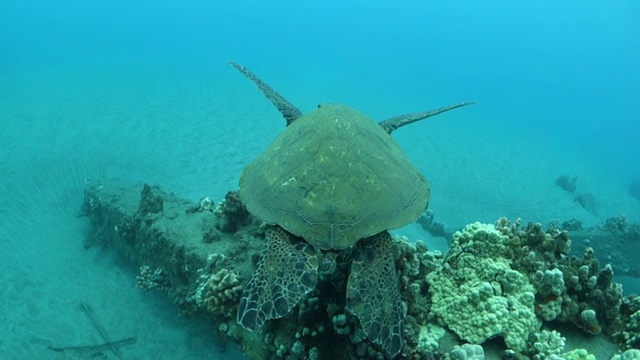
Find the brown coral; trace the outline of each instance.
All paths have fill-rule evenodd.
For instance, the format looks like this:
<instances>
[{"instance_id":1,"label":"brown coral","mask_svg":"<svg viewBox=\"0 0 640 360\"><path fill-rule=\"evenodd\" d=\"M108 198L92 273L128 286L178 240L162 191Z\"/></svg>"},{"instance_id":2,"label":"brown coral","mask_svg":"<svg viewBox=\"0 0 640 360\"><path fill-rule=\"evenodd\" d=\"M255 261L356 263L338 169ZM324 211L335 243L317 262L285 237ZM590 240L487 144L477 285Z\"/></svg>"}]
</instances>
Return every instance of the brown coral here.
<instances>
[{"instance_id":1,"label":"brown coral","mask_svg":"<svg viewBox=\"0 0 640 360\"><path fill-rule=\"evenodd\" d=\"M234 318L240 298L243 289L239 275L235 272L224 268L209 276L207 280L200 285L196 296L196 300L199 306L204 307L211 313L222 316L226 318Z\"/></svg>"},{"instance_id":2,"label":"brown coral","mask_svg":"<svg viewBox=\"0 0 640 360\"><path fill-rule=\"evenodd\" d=\"M216 214L220 220L219 226L220 230L229 233L234 233L241 227L250 224L252 220L252 216L248 211L245 206L240 200L238 191L229 191L225 196L225 198L218 206L215 211Z\"/></svg>"}]
</instances>

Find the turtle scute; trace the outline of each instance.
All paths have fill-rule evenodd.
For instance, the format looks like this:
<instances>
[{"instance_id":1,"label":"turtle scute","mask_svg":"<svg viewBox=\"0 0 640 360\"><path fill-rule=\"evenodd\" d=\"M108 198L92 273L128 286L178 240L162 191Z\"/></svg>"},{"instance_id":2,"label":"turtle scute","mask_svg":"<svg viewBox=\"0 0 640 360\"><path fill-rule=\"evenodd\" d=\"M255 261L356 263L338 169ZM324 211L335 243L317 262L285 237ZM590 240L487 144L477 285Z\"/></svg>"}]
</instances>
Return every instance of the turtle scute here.
<instances>
[{"instance_id":1,"label":"turtle scute","mask_svg":"<svg viewBox=\"0 0 640 360\"><path fill-rule=\"evenodd\" d=\"M254 331L261 327L267 320L281 318L291 311L301 299L305 295L315 288L318 276L318 256L313 246L301 239L290 234L278 226L268 228L265 235L266 239L262 255L252 276L243 290L237 316L237 320L240 325L249 330Z\"/></svg>"},{"instance_id":2,"label":"turtle scute","mask_svg":"<svg viewBox=\"0 0 640 360\"><path fill-rule=\"evenodd\" d=\"M390 234L385 231L369 238L361 240L354 246L351 270L347 286L347 310L354 314L358 319L369 340L381 346L393 358L403 349L404 315L403 305L400 295L392 248L393 244Z\"/></svg>"}]
</instances>

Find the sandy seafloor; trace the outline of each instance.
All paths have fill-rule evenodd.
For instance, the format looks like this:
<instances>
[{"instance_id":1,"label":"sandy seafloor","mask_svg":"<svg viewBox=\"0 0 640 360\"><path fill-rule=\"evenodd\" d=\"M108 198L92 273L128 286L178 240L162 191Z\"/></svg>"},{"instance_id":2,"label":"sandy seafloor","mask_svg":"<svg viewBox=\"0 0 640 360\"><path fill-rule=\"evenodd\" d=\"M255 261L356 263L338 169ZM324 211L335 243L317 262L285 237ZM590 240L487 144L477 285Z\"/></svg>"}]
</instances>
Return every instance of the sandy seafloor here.
<instances>
[{"instance_id":1,"label":"sandy seafloor","mask_svg":"<svg viewBox=\"0 0 640 360\"><path fill-rule=\"evenodd\" d=\"M112 249L82 248L88 220L77 217L85 178L118 177L157 184L166 190L195 201L204 195L220 200L228 190L235 189L242 167L262 151L285 124L256 88L222 61L206 71L130 70L55 72L5 75L0 88L2 115L0 158L0 330L0 353L2 359L65 359L46 347L101 343L99 334L78 306L83 302L90 305L112 339L136 336L137 343L121 348L123 359L200 359L241 358L233 343L224 354L213 330L196 320L179 318L175 307L161 293L141 291L134 286L138 268L125 262ZM546 128L523 134L504 127L511 116L516 122L521 113L503 114L497 123L482 107L481 101L473 107L459 110L398 131L393 135L429 179L432 189L431 207L436 213L436 220L453 229L474 221L494 222L500 216L541 222L579 218L588 226L624 212L634 222L640 221L640 204L627 193L628 180L611 173L604 162L596 162L557 143L544 142ZM341 79L337 92L325 73L279 79L277 70L262 76L306 112L320 101L340 101L357 107L377 119L436 107L463 100L422 95L403 96L397 89L384 88L379 92L371 92L372 84L363 84L353 79ZM560 175L579 176L579 191L593 193L598 207L598 217L587 212L553 182ZM435 248L444 248L446 244L413 225L397 231L413 240L424 239Z\"/></svg>"}]
</instances>

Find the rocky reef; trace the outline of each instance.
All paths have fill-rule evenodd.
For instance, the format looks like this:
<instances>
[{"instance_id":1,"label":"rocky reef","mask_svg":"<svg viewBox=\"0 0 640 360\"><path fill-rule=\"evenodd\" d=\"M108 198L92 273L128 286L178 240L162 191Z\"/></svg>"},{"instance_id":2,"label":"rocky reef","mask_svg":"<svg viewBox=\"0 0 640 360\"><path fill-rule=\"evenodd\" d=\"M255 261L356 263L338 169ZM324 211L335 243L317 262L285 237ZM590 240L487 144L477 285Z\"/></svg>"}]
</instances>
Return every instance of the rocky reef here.
<instances>
[{"instance_id":1,"label":"rocky reef","mask_svg":"<svg viewBox=\"0 0 640 360\"><path fill-rule=\"evenodd\" d=\"M484 346L497 344L502 359L593 359L588 350L569 348L561 331L578 331L592 336L605 337L619 345L619 359L634 358L640 345L640 297L624 297L620 285L613 282L613 268L597 261L593 248L585 246L580 256L571 255L571 239L568 231L532 223L524 224L502 218L494 224L473 223L454 233L450 250L446 254L428 250L424 243L395 236L392 248L405 313L404 350L395 359L485 359ZM163 292L175 302L181 315L203 318L225 343L237 343L250 359L385 359L385 352L368 340L357 319L345 306L347 276L352 261L350 250L327 252L322 259L317 286L287 316L267 322L259 331L249 332L236 323L236 313L242 290L259 260L267 227L248 213L233 191L218 204L206 198L195 204L157 187L144 184L130 184L117 180L94 180L87 184L82 213L91 220L92 228L84 246L113 246L126 258L141 269L136 283L141 290Z\"/></svg>"},{"instance_id":2,"label":"rocky reef","mask_svg":"<svg viewBox=\"0 0 640 360\"><path fill-rule=\"evenodd\" d=\"M626 214L618 214L618 215L606 218L602 222L585 228L580 220L575 218L565 221L556 220L548 221L547 228L570 232L573 241L572 248L573 254L582 253L589 248L595 248L599 251L594 253L600 263L610 264L615 274L640 278L640 263L636 260L640 255L640 248L638 244L640 240L640 224L631 222Z\"/></svg>"}]
</instances>

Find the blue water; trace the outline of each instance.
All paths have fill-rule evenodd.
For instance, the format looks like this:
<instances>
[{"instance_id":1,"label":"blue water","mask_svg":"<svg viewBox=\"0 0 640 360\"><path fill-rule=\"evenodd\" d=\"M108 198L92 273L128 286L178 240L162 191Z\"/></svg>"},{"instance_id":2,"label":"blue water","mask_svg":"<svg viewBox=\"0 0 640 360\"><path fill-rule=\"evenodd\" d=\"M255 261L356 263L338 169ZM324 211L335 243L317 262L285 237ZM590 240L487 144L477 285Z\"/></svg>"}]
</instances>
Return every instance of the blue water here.
<instances>
[{"instance_id":1,"label":"blue water","mask_svg":"<svg viewBox=\"0 0 640 360\"><path fill-rule=\"evenodd\" d=\"M249 67L305 112L324 100L349 104L378 119L464 101L477 101L476 105L396 131L394 136L431 181L436 219L454 228L475 220L492 222L500 215L542 222L577 217L592 225L623 212L634 222L640 221L640 203L626 192L631 180L640 178L640 119L636 113L640 98L640 4L636 1L428 1L277 1L273 2L163 1L0 1L0 263L9 265L0 274L0 317L5 320L0 337L1 358L53 358L45 347L52 343L84 343L97 340L70 325L69 316L83 317L72 304L94 298L94 307L124 324L139 323L137 346L127 354L135 358L160 357L171 349L187 349L172 355L196 359L221 357L206 326L178 319L171 304L131 287L136 272L126 267L116 254L80 249L86 224L75 218L85 178L105 176L152 182L194 201L207 194L220 199L227 190L236 188L240 171L285 126L278 114L254 87L226 63L233 60ZM580 186L597 197L599 214L588 214L553 184L556 176L578 176ZM430 238L419 229L411 226L403 231L413 238ZM123 338L133 329L120 325ZM69 272L81 279L68 282Z\"/></svg>"}]
</instances>

